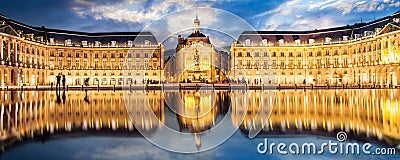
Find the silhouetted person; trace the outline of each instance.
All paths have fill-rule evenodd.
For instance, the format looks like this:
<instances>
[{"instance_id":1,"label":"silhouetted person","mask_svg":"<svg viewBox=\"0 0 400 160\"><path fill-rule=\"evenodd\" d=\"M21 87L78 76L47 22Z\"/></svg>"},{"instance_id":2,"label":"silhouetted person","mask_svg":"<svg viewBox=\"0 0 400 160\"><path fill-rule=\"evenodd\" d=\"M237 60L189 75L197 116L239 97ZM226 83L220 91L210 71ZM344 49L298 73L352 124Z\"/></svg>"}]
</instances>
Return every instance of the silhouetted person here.
<instances>
[{"instance_id":1,"label":"silhouetted person","mask_svg":"<svg viewBox=\"0 0 400 160\"><path fill-rule=\"evenodd\" d=\"M64 105L66 101L65 89L62 94L62 98Z\"/></svg>"},{"instance_id":2,"label":"silhouetted person","mask_svg":"<svg viewBox=\"0 0 400 160\"><path fill-rule=\"evenodd\" d=\"M86 90L85 93L86 91L84 101L88 103L89 104L90 103L87 92Z\"/></svg>"},{"instance_id":3,"label":"silhouetted person","mask_svg":"<svg viewBox=\"0 0 400 160\"><path fill-rule=\"evenodd\" d=\"M89 84L89 77L84 80L85 90L86 90Z\"/></svg>"},{"instance_id":4,"label":"silhouetted person","mask_svg":"<svg viewBox=\"0 0 400 160\"><path fill-rule=\"evenodd\" d=\"M66 80L66 76L64 75L62 75L62 82L63 88L65 91Z\"/></svg>"},{"instance_id":5,"label":"silhouetted person","mask_svg":"<svg viewBox=\"0 0 400 160\"><path fill-rule=\"evenodd\" d=\"M56 89L57 102L56 100L57 104L59 104L61 103L61 99L59 91Z\"/></svg>"},{"instance_id":6,"label":"silhouetted person","mask_svg":"<svg viewBox=\"0 0 400 160\"><path fill-rule=\"evenodd\" d=\"M61 77L59 73L56 77L56 90L60 89L60 85Z\"/></svg>"}]
</instances>

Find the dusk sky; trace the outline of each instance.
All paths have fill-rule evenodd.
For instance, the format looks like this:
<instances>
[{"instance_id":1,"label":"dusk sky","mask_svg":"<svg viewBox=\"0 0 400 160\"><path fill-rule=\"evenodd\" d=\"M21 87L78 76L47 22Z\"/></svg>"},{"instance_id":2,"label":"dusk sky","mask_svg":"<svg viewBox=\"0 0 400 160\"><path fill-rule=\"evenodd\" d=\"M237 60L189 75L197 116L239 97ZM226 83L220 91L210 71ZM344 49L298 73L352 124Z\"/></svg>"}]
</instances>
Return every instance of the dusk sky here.
<instances>
[{"instance_id":1,"label":"dusk sky","mask_svg":"<svg viewBox=\"0 0 400 160\"><path fill-rule=\"evenodd\" d=\"M43 26L50 28L88 32L96 32L141 31L145 26L162 17L174 12L199 7L214 8L229 12L243 19L247 22L256 30L310 30L334 27L357 23L361 21L366 22L383 17L399 11L400 7L400 1L396 0L363 1L351 0L299 0L277 1L237 1L233 0L225 1L209 1L205 0L197 1L162 1L152 0L148 1L140 0L118 0L114 1L102 0L70 0L66 1L42 0L29 1L23 0L14 0L12 1L0 1L0 13L10 18L32 26ZM165 30L172 30L180 25L192 26L195 13L185 15L186 19L180 18L175 18L161 26ZM207 24L228 21L226 17L200 12L199 18L203 24ZM226 25L219 23L221 29L225 28L229 30L232 26Z\"/></svg>"}]
</instances>

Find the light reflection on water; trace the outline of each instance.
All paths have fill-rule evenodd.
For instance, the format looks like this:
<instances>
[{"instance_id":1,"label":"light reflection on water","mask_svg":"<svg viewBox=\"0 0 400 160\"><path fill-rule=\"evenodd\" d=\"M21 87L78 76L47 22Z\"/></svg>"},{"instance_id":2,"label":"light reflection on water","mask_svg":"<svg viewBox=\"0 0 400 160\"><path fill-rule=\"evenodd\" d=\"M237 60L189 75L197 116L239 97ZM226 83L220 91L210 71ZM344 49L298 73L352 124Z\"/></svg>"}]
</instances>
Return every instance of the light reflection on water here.
<instances>
[{"instance_id":1,"label":"light reflection on water","mask_svg":"<svg viewBox=\"0 0 400 160\"><path fill-rule=\"evenodd\" d=\"M247 135L249 131L260 129L259 136L270 135L321 135L334 137L338 131L346 131L352 139L359 141L370 141L384 145L393 146L399 144L400 134L399 90L317 90L305 92L301 90L263 91L221 91L203 94L193 91L172 92L164 94L160 91L134 91L130 93L133 98L128 98L121 92L106 91L85 93L80 91L60 92L49 91L1 92L1 109L0 138L2 147L7 148L31 142L30 139L40 139L44 141L57 137L64 137L88 135L92 136L103 135L116 137L121 136L140 136L137 126L149 132L156 132L159 128L167 126L183 132L195 133L206 131L218 124L221 117L225 116L229 107L232 106L232 117L232 126L239 127L243 134ZM174 101L165 104L164 99L170 99L173 94L179 94L182 102ZM128 104L137 104L127 110L125 105L127 100L132 101ZM147 104L151 105L150 109L143 106Z\"/></svg>"}]
</instances>

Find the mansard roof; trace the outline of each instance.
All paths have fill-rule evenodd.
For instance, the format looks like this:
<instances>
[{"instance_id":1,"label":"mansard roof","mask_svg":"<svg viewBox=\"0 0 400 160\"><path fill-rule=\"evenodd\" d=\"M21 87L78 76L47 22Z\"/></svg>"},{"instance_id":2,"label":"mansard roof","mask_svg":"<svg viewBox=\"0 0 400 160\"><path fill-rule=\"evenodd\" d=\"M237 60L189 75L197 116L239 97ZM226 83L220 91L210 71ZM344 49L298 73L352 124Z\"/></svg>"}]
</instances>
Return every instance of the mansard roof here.
<instances>
[{"instance_id":1,"label":"mansard roof","mask_svg":"<svg viewBox=\"0 0 400 160\"><path fill-rule=\"evenodd\" d=\"M338 27L323 29L319 29L304 31L245 31L240 35L238 39L238 43L243 43L247 39L251 40L254 43L260 43L261 40L266 39L270 43L277 43L281 39L288 43L293 43L294 41L299 39L303 43L308 43L309 39L314 39L316 43L325 41L325 38L331 38L331 42L343 40L343 36L347 36L349 40L354 39L357 35L364 36L368 32L376 34L387 25L390 24L395 26L399 26L399 23L394 22L394 18L400 18L400 11L386 17L366 23L357 23L353 25L350 25Z\"/></svg>"},{"instance_id":2,"label":"mansard roof","mask_svg":"<svg viewBox=\"0 0 400 160\"><path fill-rule=\"evenodd\" d=\"M43 37L45 42L49 42L49 38L54 38L54 42L55 41L62 44L66 41L64 40L70 39L72 43L76 46L82 45L82 41L86 41L89 43L94 43L96 40L103 44L107 44L111 42L111 41L115 41L120 44L128 43L126 41L133 41L134 45L142 45L146 39L148 41L153 45L157 45L158 43L156 39L152 33L148 32L111 32L95 33L72 31L64 30L47 28L43 26L41 27L35 27L31 26L15 21L4 16L0 14L0 22L3 22L11 27L21 36L29 34L33 34L35 38L36 37Z\"/></svg>"}]
</instances>

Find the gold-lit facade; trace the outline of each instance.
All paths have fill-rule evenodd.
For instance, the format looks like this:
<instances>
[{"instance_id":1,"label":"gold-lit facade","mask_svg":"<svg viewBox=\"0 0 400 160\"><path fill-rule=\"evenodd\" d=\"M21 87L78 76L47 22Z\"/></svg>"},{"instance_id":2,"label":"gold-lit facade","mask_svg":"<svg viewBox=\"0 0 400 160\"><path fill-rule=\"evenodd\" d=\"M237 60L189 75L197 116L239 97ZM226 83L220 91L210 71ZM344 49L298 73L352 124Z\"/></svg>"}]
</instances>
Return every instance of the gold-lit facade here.
<instances>
[{"instance_id":1,"label":"gold-lit facade","mask_svg":"<svg viewBox=\"0 0 400 160\"><path fill-rule=\"evenodd\" d=\"M200 30L200 21L196 15L196 19L194 21L194 28L193 32L186 38L185 38L178 34L178 43L176 49L176 53L172 59L168 62L167 67L167 72L165 80L168 82L181 82L188 83L186 82L202 83L206 82L217 83L223 81L225 77L223 71L227 72L229 69L227 61L228 61L227 57L217 51L217 50L211 42L209 36L204 35Z\"/></svg>"},{"instance_id":2,"label":"gold-lit facade","mask_svg":"<svg viewBox=\"0 0 400 160\"><path fill-rule=\"evenodd\" d=\"M232 44L231 49L232 61L232 70L230 75L232 79L240 80L244 80L251 84L258 81L264 84L287 85L301 84L312 85L340 85L345 84L354 85L358 84L363 85L374 85L394 86L400 84L400 50L399 46L400 42L400 29L399 25L400 13L398 12L387 17L367 23L356 24L352 26L349 26L327 29L307 31L249 31L243 32L237 41Z\"/></svg>"},{"instance_id":3,"label":"gold-lit facade","mask_svg":"<svg viewBox=\"0 0 400 160\"><path fill-rule=\"evenodd\" d=\"M122 85L167 82L207 82L218 83L229 80L245 82L252 84L290 85L366 85L397 86L400 82L400 24L400 11L389 16L367 23L358 23L350 26L308 31L245 31L231 45L230 54L224 54L214 48L209 38L200 32L200 21L196 16L193 33L186 38L179 36L175 54L168 63L164 63L164 48L151 33L122 32L114 33L86 33L33 27L11 20L6 17L0 17L0 56L1 61L0 82L1 86L19 86L26 85L30 86L55 84L55 77L59 74L66 75L66 85L82 85L85 78L90 77L89 85Z\"/></svg>"},{"instance_id":4,"label":"gold-lit facade","mask_svg":"<svg viewBox=\"0 0 400 160\"><path fill-rule=\"evenodd\" d=\"M33 138L39 135L63 133L86 132L92 131L101 132L106 131L125 132L130 133L137 132L137 127L141 127L144 131L151 131L160 126L164 121L164 104L161 100L161 92L135 92L127 94L120 92L93 92L89 93L81 92L37 92L23 91L9 92L1 92L1 108L0 139L1 141L13 139ZM135 106L146 104L151 105L148 108ZM144 94L143 96L133 96L131 95ZM149 113L154 113L155 116L149 116ZM135 107L129 107L134 103ZM130 111L128 115L127 108Z\"/></svg>"},{"instance_id":5,"label":"gold-lit facade","mask_svg":"<svg viewBox=\"0 0 400 160\"><path fill-rule=\"evenodd\" d=\"M177 103L170 92L165 94L160 91L137 91L124 93L120 91L86 92L75 91L63 92L48 91L1 92L0 137L3 145L12 145L13 141L40 137L47 134L48 136L68 133L81 135L85 133L107 133L111 135L120 133L139 134L138 130L152 133L166 127L175 128L182 132L194 133L196 147L201 147L201 133L218 126L221 121L221 117L230 116L232 121L231 126L240 127L241 131L245 133L251 130L261 131L261 134L288 133L336 134L338 130L365 136L365 138L375 138L390 145L397 145L400 141L400 125L399 121L400 113L398 109L399 91L390 89L380 89L378 90L347 90L343 91L333 90L298 91L292 90L277 91L273 90L259 91L222 91L218 92L204 91L179 91L173 92L182 97L180 105L165 103L172 98Z\"/></svg>"},{"instance_id":6,"label":"gold-lit facade","mask_svg":"<svg viewBox=\"0 0 400 160\"><path fill-rule=\"evenodd\" d=\"M330 133L335 134L339 131L351 132L362 135L367 135L363 138L368 138L373 137L382 140L391 145L395 145L399 143L400 131L400 125L399 121L400 113L398 109L398 90L370 90L366 91L360 90L350 90L342 91L336 90L300 91L289 90L279 91L258 91L242 93L232 93L232 115L233 125L240 127L244 131L257 130L262 132L260 134L286 133L290 134L295 133L307 133L311 132L315 134L328 135L325 133Z\"/></svg>"},{"instance_id":7,"label":"gold-lit facade","mask_svg":"<svg viewBox=\"0 0 400 160\"><path fill-rule=\"evenodd\" d=\"M59 74L66 76L66 85L82 85L85 78L90 78L89 85L119 85L148 83L159 83L163 75L164 59L164 50L162 45L157 42L154 36L150 33L123 32L113 33L92 33L76 32L33 27L11 20L5 17L0 17L0 56L1 63L0 80L1 86L20 86L24 85L31 86L56 84L56 76Z\"/></svg>"}]
</instances>

